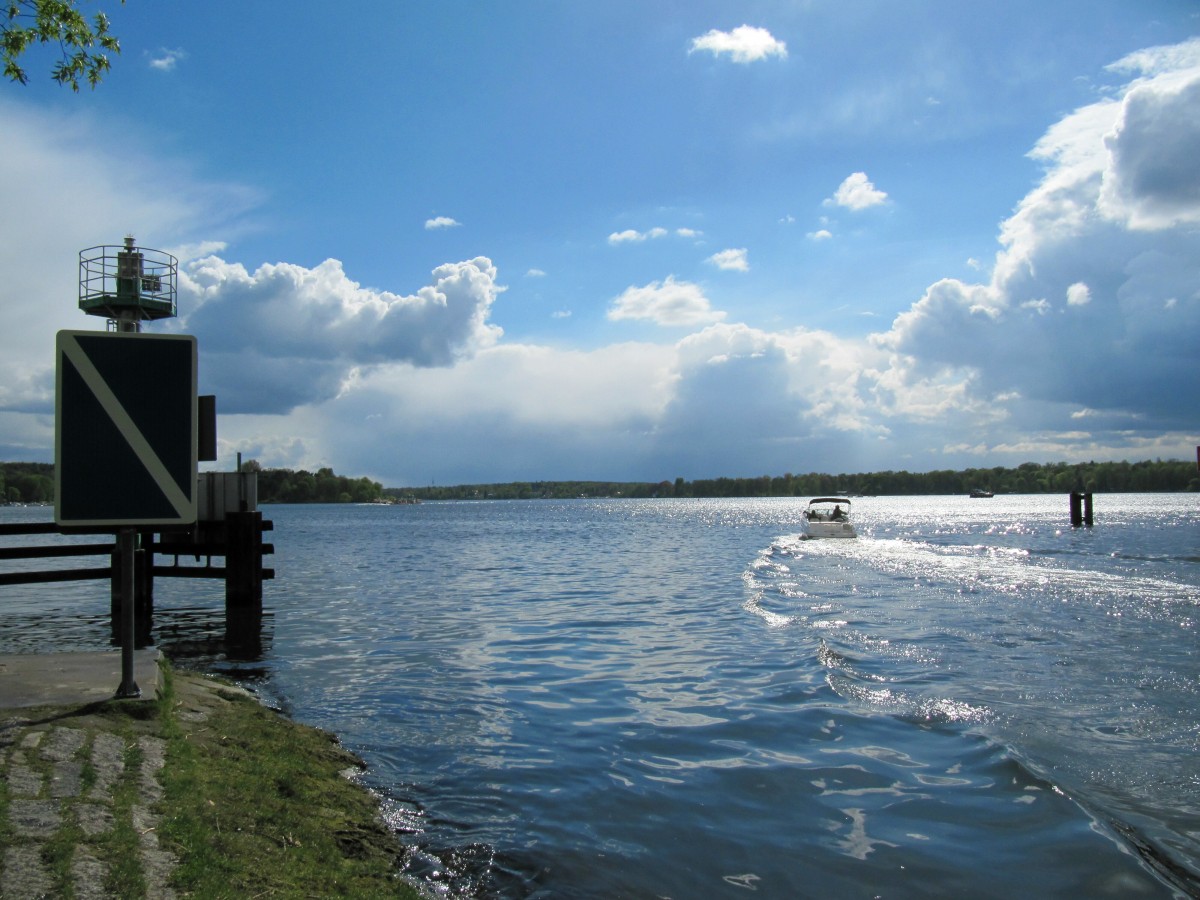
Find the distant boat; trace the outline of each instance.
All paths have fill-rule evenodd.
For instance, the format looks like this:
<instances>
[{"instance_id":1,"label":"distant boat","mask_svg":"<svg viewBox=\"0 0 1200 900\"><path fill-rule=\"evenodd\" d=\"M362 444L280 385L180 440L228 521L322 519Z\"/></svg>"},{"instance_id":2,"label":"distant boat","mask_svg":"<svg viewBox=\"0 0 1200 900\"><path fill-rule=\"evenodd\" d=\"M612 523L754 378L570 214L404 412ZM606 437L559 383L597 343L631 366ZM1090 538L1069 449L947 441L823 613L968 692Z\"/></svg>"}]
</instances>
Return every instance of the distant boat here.
<instances>
[{"instance_id":1,"label":"distant boat","mask_svg":"<svg viewBox=\"0 0 1200 900\"><path fill-rule=\"evenodd\" d=\"M993 491L976 488L971 491L969 496L972 498L991 498L994 496Z\"/></svg>"},{"instance_id":2,"label":"distant boat","mask_svg":"<svg viewBox=\"0 0 1200 900\"><path fill-rule=\"evenodd\" d=\"M815 498L809 502L804 514L804 535L809 538L856 538L857 534L850 520L851 501L843 497Z\"/></svg>"}]
</instances>

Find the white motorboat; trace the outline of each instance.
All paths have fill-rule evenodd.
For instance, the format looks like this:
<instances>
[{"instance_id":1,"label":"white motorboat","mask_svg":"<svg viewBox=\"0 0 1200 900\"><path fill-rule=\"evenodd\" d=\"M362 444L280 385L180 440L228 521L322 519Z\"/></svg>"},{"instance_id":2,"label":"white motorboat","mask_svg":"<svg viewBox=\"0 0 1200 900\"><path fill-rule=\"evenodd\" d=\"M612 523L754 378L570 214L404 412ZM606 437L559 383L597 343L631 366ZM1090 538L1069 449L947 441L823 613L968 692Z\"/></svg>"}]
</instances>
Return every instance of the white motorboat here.
<instances>
[{"instance_id":1,"label":"white motorboat","mask_svg":"<svg viewBox=\"0 0 1200 900\"><path fill-rule=\"evenodd\" d=\"M851 503L849 499L835 497L813 498L804 512L804 533L807 538L855 538L857 535L850 518Z\"/></svg>"}]
</instances>

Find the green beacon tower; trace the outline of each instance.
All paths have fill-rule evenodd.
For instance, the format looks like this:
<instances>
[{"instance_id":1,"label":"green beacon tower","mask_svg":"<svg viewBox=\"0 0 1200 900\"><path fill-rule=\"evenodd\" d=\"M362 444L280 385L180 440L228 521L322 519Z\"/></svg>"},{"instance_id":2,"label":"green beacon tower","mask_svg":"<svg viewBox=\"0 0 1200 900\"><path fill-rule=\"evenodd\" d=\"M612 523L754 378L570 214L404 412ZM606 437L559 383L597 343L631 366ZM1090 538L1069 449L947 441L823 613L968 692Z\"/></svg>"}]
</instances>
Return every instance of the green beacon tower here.
<instances>
[{"instance_id":1,"label":"green beacon tower","mask_svg":"<svg viewBox=\"0 0 1200 900\"><path fill-rule=\"evenodd\" d=\"M85 314L106 317L108 331L139 332L141 323L176 316L176 300L178 263L175 257L165 252L136 246L134 236L126 236L123 246L103 245L80 251L79 307Z\"/></svg>"}]
</instances>

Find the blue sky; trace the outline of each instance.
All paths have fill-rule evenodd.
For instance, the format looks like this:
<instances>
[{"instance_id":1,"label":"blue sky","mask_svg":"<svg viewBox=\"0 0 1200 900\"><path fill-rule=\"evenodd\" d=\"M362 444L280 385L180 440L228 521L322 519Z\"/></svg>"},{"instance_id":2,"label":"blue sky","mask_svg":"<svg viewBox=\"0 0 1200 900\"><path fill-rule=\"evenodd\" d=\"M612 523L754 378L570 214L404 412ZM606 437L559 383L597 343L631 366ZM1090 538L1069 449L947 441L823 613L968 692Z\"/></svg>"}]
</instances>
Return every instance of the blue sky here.
<instances>
[{"instance_id":1,"label":"blue sky","mask_svg":"<svg viewBox=\"0 0 1200 900\"><path fill-rule=\"evenodd\" d=\"M540 479L656 480L815 471L922 470L1069 460L1190 458L1200 437L1200 7L1189 1L1012 3L718 2L293 3L102 3L124 48L100 88L75 94L49 82L50 55L30 54L31 85L0 84L0 307L10 325L0 337L0 457L53 458L53 336L58 329L104 327L75 308L78 250L129 235L181 259L180 318L163 327L199 337L201 391L218 395L221 468L239 452L269 465L334 469L399 485Z\"/></svg>"}]
</instances>

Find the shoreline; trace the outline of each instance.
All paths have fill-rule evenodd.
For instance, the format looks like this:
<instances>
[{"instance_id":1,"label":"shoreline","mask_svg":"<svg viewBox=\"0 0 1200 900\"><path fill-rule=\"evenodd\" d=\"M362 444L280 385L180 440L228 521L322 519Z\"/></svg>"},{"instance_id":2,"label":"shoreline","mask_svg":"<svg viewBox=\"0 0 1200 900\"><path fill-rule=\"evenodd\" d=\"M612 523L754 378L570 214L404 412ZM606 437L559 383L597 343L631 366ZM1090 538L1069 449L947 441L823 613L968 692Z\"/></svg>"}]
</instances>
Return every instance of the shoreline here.
<instances>
[{"instance_id":1,"label":"shoreline","mask_svg":"<svg viewBox=\"0 0 1200 900\"><path fill-rule=\"evenodd\" d=\"M0 894L7 896L48 895L152 897L277 894L420 898L427 895L402 874L405 846L382 821L378 797L356 778L366 765L328 732L289 719L245 689L215 676L174 670L164 660L158 697L34 706L0 711Z\"/></svg>"}]
</instances>

